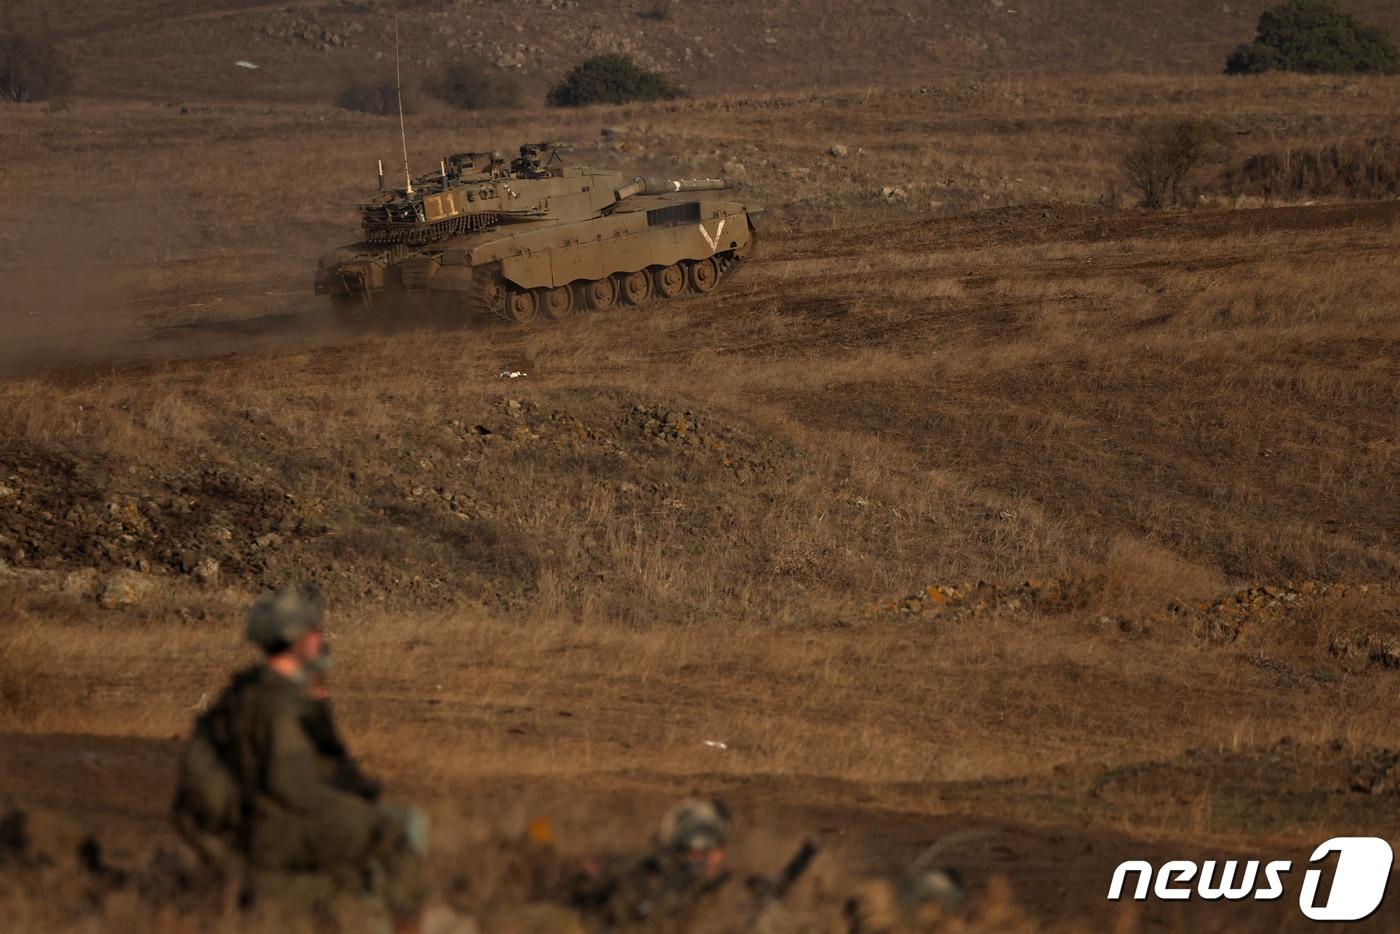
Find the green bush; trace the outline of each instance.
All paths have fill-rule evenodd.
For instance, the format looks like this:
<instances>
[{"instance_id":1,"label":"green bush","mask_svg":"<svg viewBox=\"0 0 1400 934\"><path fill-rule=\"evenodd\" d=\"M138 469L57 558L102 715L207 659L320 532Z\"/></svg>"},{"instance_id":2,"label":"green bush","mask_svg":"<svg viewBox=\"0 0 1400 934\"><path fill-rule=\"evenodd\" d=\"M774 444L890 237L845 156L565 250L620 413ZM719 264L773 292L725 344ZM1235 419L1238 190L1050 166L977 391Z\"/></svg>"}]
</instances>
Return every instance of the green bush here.
<instances>
[{"instance_id":1,"label":"green bush","mask_svg":"<svg viewBox=\"0 0 1400 934\"><path fill-rule=\"evenodd\" d=\"M425 90L434 97L459 109L472 110L516 107L522 102L519 85L513 76L472 59L463 59L445 66L433 79L425 83Z\"/></svg>"},{"instance_id":2,"label":"green bush","mask_svg":"<svg viewBox=\"0 0 1400 934\"><path fill-rule=\"evenodd\" d=\"M72 89L72 75L65 60L53 47L17 34L0 35L0 100L19 102L39 101L64 95Z\"/></svg>"},{"instance_id":3,"label":"green bush","mask_svg":"<svg viewBox=\"0 0 1400 934\"><path fill-rule=\"evenodd\" d=\"M668 100L686 96L684 91L659 74L642 68L629 56L618 54L608 54L589 58L575 67L547 93L548 105L559 107L576 107L594 104L617 104L636 101Z\"/></svg>"},{"instance_id":4,"label":"green bush","mask_svg":"<svg viewBox=\"0 0 1400 934\"><path fill-rule=\"evenodd\" d=\"M1228 58L1224 72L1231 75L1254 74L1275 70L1309 73L1349 74L1357 73L1400 74L1400 53L1388 34L1380 28L1361 24L1338 8L1332 0L1288 0L1260 15L1255 42L1238 47Z\"/></svg>"}]
</instances>

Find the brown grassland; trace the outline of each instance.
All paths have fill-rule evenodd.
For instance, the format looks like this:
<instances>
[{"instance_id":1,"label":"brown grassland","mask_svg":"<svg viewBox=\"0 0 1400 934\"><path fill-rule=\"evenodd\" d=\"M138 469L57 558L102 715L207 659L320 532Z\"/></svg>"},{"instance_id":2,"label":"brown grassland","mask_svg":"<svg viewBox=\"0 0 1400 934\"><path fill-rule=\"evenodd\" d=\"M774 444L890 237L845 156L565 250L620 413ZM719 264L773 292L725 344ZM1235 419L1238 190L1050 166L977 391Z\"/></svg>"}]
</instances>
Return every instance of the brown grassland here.
<instances>
[{"instance_id":1,"label":"brown grassland","mask_svg":"<svg viewBox=\"0 0 1400 934\"><path fill-rule=\"evenodd\" d=\"M934 840L965 833L947 859L969 879L971 928L1276 930L1302 924L1294 893L1274 904L1109 904L1103 896L1119 860L1222 856L1306 859L1330 835L1400 836L1400 701L1400 203L1345 200L1346 191L1240 188L1248 159L1387 137L1400 106L1396 79L982 75L811 90L777 87L646 106L456 114L431 106L411 119L411 154L420 170L447 152L560 138L586 161L694 176L742 163L743 196L771 209L759 255L715 295L533 328L455 325L414 317L349 328L305 295L316 255L354 236L354 204L398 146L395 121L342 112L298 94L171 104L137 94L105 97L89 84L65 107L0 109L0 710L0 800L49 805L97 828L114 860L134 865L175 838L164 823L178 735L248 651L240 642L242 606L261 588L315 576L329 595L338 711L353 746L399 797L424 803L434 820L434 899L475 915L509 904L499 856L533 817L549 816L565 854L640 842L669 801L691 791L724 796L736 811L735 864L769 871L806 835L825 848L790 907L813 925L857 877L896 873ZM1192 180L1190 210L1138 212L1117 163L1138 124L1186 115L1216 120L1223 142ZM77 924L41 899L8 892L0 906L21 930ZM80 920L89 929L155 927L154 908L119 905ZM735 929L745 907L725 902L713 929ZM1395 894L1369 923L1395 928Z\"/></svg>"}]
</instances>

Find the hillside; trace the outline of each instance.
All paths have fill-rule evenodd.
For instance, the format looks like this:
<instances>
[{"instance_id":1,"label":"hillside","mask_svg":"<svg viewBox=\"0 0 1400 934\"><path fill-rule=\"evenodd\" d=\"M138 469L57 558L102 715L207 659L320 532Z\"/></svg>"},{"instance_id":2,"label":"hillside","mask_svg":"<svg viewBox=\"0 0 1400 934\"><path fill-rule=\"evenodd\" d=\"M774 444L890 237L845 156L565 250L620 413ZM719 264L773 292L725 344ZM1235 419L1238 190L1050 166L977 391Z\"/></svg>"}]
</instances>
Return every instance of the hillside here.
<instances>
[{"instance_id":1,"label":"hillside","mask_svg":"<svg viewBox=\"0 0 1400 934\"><path fill-rule=\"evenodd\" d=\"M596 52L628 52L701 94L742 94L799 88L913 83L957 77L977 79L1094 73L1218 75L1229 50L1250 38L1265 1L1162 0L1147 12L1140 4L1089 0L883 0L866 3L826 0L757 4L725 0L454 0L343 0L273 4L228 0L192 5L164 0L11 0L5 18L17 27L52 35L78 60L79 94L179 101L330 101L350 74L390 71L393 13L398 12L408 80L423 79L444 63L469 55L516 77L536 97L576 61ZM1352 0L1345 6L1368 21L1400 32L1400 9L1386 0ZM256 72L233 67L235 59L256 63Z\"/></svg>"}]
</instances>

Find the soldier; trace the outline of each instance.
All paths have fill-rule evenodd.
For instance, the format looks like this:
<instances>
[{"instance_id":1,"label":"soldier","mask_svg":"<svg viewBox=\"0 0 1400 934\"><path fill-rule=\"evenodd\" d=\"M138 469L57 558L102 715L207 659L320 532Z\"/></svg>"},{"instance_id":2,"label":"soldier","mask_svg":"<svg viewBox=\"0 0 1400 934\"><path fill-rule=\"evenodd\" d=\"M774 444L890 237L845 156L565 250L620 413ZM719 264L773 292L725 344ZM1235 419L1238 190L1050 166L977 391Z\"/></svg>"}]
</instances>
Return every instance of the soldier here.
<instances>
[{"instance_id":1,"label":"soldier","mask_svg":"<svg viewBox=\"0 0 1400 934\"><path fill-rule=\"evenodd\" d=\"M934 929L944 922L965 901L966 891L960 875L955 868L934 869L914 867L897 881L873 880L861 884L844 906L847 934L901 934Z\"/></svg>"},{"instance_id":2,"label":"soldier","mask_svg":"<svg viewBox=\"0 0 1400 934\"><path fill-rule=\"evenodd\" d=\"M698 903L725 884L730 876L725 866L728 813L722 802L687 799L674 806L663 819L653 849L641 856L623 856L587 863L569 886L569 901L587 918L609 929L631 927L654 929L660 926L682 926Z\"/></svg>"},{"instance_id":3,"label":"soldier","mask_svg":"<svg viewBox=\"0 0 1400 934\"><path fill-rule=\"evenodd\" d=\"M183 751L175 810L176 825L205 857L228 849L242 856L253 870L326 876L340 886L374 893L382 899L398 931L418 930L423 899L427 827L421 811L378 804L379 785L361 773L336 731L323 684L329 662L319 592L312 588L263 594L248 612L247 638L265 652L264 661L238 673L211 709L197 721L194 735Z\"/></svg>"}]
</instances>

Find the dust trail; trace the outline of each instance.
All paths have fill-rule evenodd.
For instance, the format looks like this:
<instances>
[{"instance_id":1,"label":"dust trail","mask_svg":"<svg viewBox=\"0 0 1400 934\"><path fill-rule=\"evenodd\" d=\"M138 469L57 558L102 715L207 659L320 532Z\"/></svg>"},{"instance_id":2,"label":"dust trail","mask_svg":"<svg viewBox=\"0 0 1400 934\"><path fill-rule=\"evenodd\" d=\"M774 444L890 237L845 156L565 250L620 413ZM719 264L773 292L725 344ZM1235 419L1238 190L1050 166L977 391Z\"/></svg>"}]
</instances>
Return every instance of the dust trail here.
<instances>
[{"instance_id":1,"label":"dust trail","mask_svg":"<svg viewBox=\"0 0 1400 934\"><path fill-rule=\"evenodd\" d=\"M239 352L311 348L354 338L356 331L336 320L327 308L310 298L272 294L226 295L181 309L184 313L171 321L137 302L114 302L94 295L74 301L52 296L41 299L30 297L0 305L0 329L7 336L0 350L0 378L9 378L49 369Z\"/></svg>"},{"instance_id":2,"label":"dust trail","mask_svg":"<svg viewBox=\"0 0 1400 934\"><path fill-rule=\"evenodd\" d=\"M0 380L53 369L236 353L303 350L351 341L369 334L420 326L427 322L409 317L384 322L350 323L337 316L322 298L278 284L269 290L246 286L200 289L181 284L164 290L124 288L119 272L109 268L68 269L27 267L0 271Z\"/></svg>"}]
</instances>

